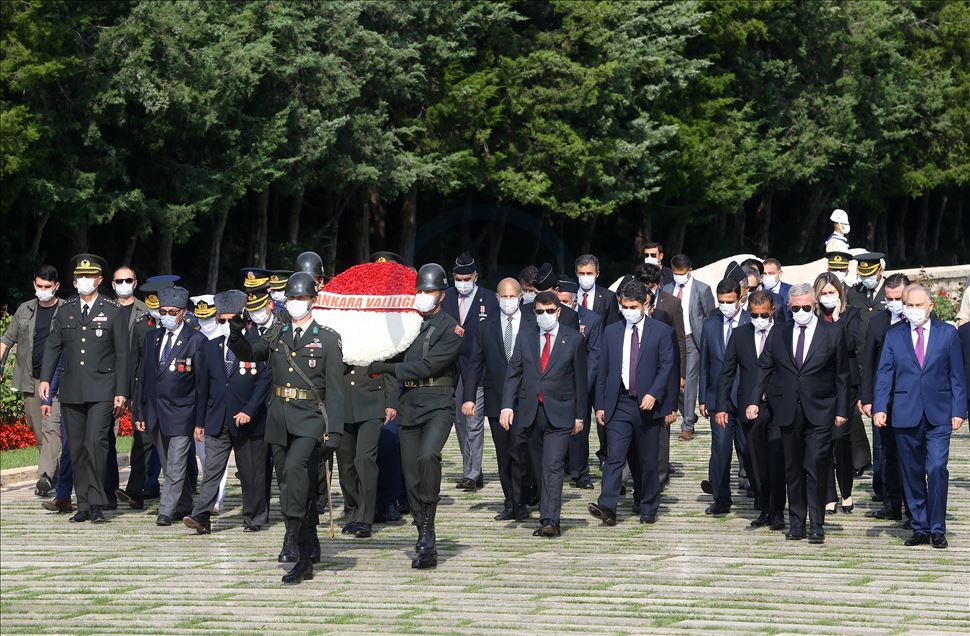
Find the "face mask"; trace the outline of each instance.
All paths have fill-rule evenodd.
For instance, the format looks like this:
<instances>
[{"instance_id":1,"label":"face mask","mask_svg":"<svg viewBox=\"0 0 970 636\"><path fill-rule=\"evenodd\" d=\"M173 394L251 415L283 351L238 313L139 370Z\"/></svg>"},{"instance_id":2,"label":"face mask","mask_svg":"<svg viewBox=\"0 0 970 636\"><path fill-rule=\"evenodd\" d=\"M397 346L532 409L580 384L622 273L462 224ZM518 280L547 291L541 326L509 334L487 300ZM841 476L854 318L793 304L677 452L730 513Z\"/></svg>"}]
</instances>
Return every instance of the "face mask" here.
<instances>
[{"instance_id":1,"label":"face mask","mask_svg":"<svg viewBox=\"0 0 970 636\"><path fill-rule=\"evenodd\" d=\"M819 300L823 307L829 309L833 309L840 304L840 297L836 294L830 294L826 295L820 296Z\"/></svg>"},{"instance_id":2,"label":"face mask","mask_svg":"<svg viewBox=\"0 0 970 636\"><path fill-rule=\"evenodd\" d=\"M227 323L219 324L216 325L217 329L216 337L220 335L228 338L231 333L230 326L227 321Z\"/></svg>"},{"instance_id":3,"label":"face mask","mask_svg":"<svg viewBox=\"0 0 970 636\"><path fill-rule=\"evenodd\" d=\"M519 298L500 298L499 301L500 310L507 316L513 315L519 308Z\"/></svg>"},{"instance_id":4,"label":"face mask","mask_svg":"<svg viewBox=\"0 0 970 636\"><path fill-rule=\"evenodd\" d=\"M831 272L839 281L844 283L845 280L847 276L847 272L838 271L835 271Z\"/></svg>"},{"instance_id":5,"label":"face mask","mask_svg":"<svg viewBox=\"0 0 970 636\"><path fill-rule=\"evenodd\" d=\"M585 291L591 290L595 285L596 277L592 275L579 275L578 280L579 286Z\"/></svg>"},{"instance_id":6,"label":"face mask","mask_svg":"<svg viewBox=\"0 0 970 636\"><path fill-rule=\"evenodd\" d=\"M674 282L678 285L683 285L687 283L689 279L689 274L684 274L680 275L674 274L673 276Z\"/></svg>"},{"instance_id":7,"label":"face mask","mask_svg":"<svg viewBox=\"0 0 970 636\"><path fill-rule=\"evenodd\" d=\"M149 312L153 319L157 321L160 320L161 315L160 315L159 311L154 309L150 309Z\"/></svg>"},{"instance_id":8,"label":"face mask","mask_svg":"<svg viewBox=\"0 0 970 636\"><path fill-rule=\"evenodd\" d=\"M212 339L220 334L219 325L214 317L207 319L199 319L200 330L207 338Z\"/></svg>"},{"instance_id":9,"label":"face mask","mask_svg":"<svg viewBox=\"0 0 970 636\"><path fill-rule=\"evenodd\" d=\"M310 301L304 300L291 299L286 301L286 308L292 319L296 320L300 320L306 316L310 309Z\"/></svg>"},{"instance_id":10,"label":"face mask","mask_svg":"<svg viewBox=\"0 0 970 636\"><path fill-rule=\"evenodd\" d=\"M893 317L898 318L903 312L904 307L902 300L891 300L886 302L886 308L892 313Z\"/></svg>"},{"instance_id":11,"label":"face mask","mask_svg":"<svg viewBox=\"0 0 970 636\"><path fill-rule=\"evenodd\" d=\"M646 256L644 259L645 264L649 264L659 266L659 261L656 257L650 256Z\"/></svg>"},{"instance_id":12,"label":"face mask","mask_svg":"<svg viewBox=\"0 0 970 636\"><path fill-rule=\"evenodd\" d=\"M249 316L256 324L263 325L268 321L270 316L270 312L268 308L265 307L259 310L249 312ZM293 315L293 312L290 312L291 316ZM287 301L287 308L289 304ZM302 302L308 302L307 300Z\"/></svg>"},{"instance_id":13,"label":"face mask","mask_svg":"<svg viewBox=\"0 0 970 636\"><path fill-rule=\"evenodd\" d=\"M878 279L874 276L870 276L861 279L863 286L870 290L872 290L876 288L878 284Z\"/></svg>"},{"instance_id":14,"label":"face mask","mask_svg":"<svg viewBox=\"0 0 970 636\"><path fill-rule=\"evenodd\" d=\"M40 302L46 302L50 300L54 297L55 293L53 290L43 290L35 288L35 295Z\"/></svg>"},{"instance_id":15,"label":"face mask","mask_svg":"<svg viewBox=\"0 0 970 636\"><path fill-rule=\"evenodd\" d=\"M176 316L162 315L160 318L161 325L166 329L171 331L175 329L178 325L178 317Z\"/></svg>"},{"instance_id":16,"label":"face mask","mask_svg":"<svg viewBox=\"0 0 970 636\"><path fill-rule=\"evenodd\" d=\"M79 294L84 295L90 295L96 290L97 286L94 279L90 278L77 278L76 284Z\"/></svg>"},{"instance_id":17,"label":"face mask","mask_svg":"<svg viewBox=\"0 0 970 636\"><path fill-rule=\"evenodd\" d=\"M469 295L472 291L474 287L474 282L470 281L455 281L455 286L458 293L464 296Z\"/></svg>"},{"instance_id":18,"label":"face mask","mask_svg":"<svg viewBox=\"0 0 970 636\"><path fill-rule=\"evenodd\" d=\"M767 329L770 325L772 321L768 318L763 318L760 317L752 319L752 324L754 325L755 329L760 331Z\"/></svg>"},{"instance_id":19,"label":"face mask","mask_svg":"<svg viewBox=\"0 0 970 636\"><path fill-rule=\"evenodd\" d=\"M621 312L626 321L630 324L635 324L639 323L642 319L644 315L640 309L632 308L621 308Z\"/></svg>"},{"instance_id":20,"label":"face mask","mask_svg":"<svg viewBox=\"0 0 970 636\"><path fill-rule=\"evenodd\" d=\"M795 322L800 325L806 325L810 323L814 314L813 312L798 311L793 313L793 317Z\"/></svg>"},{"instance_id":21,"label":"face mask","mask_svg":"<svg viewBox=\"0 0 970 636\"><path fill-rule=\"evenodd\" d=\"M848 224L842 224L841 226L843 235L848 235L850 232L851 226Z\"/></svg>"},{"instance_id":22,"label":"face mask","mask_svg":"<svg viewBox=\"0 0 970 636\"><path fill-rule=\"evenodd\" d=\"M908 307L904 307L904 314L907 321L914 326L918 327L924 324L928 319L928 315L926 311L920 308Z\"/></svg>"},{"instance_id":23,"label":"face mask","mask_svg":"<svg viewBox=\"0 0 970 636\"><path fill-rule=\"evenodd\" d=\"M522 295L522 300L523 304L533 303L537 294L534 292L524 291Z\"/></svg>"},{"instance_id":24,"label":"face mask","mask_svg":"<svg viewBox=\"0 0 970 636\"><path fill-rule=\"evenodd\" d=\"M762 282L764 289L773 289L777 285L778 281L777 277L773 275L765 275L762 280Z\"/></svg>"},{"instance_id":25,"label":"face mask","mask_svg":"<svg viewBox=\"0 0 970 636\"><path fill-rule=\"evenodd\" d=\"M420 293L415 295L414 308L421 313L429 313L434 309L437 303L437 298L436 294Z\"/></svg>"},{"instance_id":26,"label":"face mask","mask_svg":"<svg viewBox=\"0 0 970 636\"><path fill-rule=\"evenodd\" d=\"M278 302L285 302L285 291L273 291L270 295L273 301Z\"/></svg>"},{"instance_id":27,"label":"face mask","mask_svg":"<svg viewBox=\"0 0 970 636\"><path fill-rule=\"evenodd\" d=\"M736 303L719 303L719 309L724 317L730 319L734 317L738 311L738 307Z\"/></svg>"},{"instance_id":28,"label":"face mask","mask_svg":"<svg viewBox=\"0 0 970 636\"><path fill-rule=\"evenodd\" d=\"M133 294L134 286L132 283L122 283L120 284L115 284L115 292L118 297L125 298L129 297Z\"/></svg>"},{"instance_id":29,"label":"face mask","mask_svg":"<svg viewBox=\"0 0 970 636\"><path fill-rule=\"evenodd\" d=\"M552 330L556 324L558 317L554 314L550 314L544 313L537 316L537 321L538 325L543 332L548 332Z\"/></svg>"}]
</instances>

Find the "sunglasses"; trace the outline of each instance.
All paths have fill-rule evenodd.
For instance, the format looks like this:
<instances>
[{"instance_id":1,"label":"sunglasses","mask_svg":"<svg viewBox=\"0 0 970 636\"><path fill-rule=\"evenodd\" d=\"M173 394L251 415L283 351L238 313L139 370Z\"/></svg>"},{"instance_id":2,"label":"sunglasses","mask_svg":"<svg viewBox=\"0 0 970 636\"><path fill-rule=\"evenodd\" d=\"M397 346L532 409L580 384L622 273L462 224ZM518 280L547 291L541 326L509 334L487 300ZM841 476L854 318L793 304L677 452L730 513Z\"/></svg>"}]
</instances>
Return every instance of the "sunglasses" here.
<instances>
[{"instance_id":1,"label":"sunglasses","mask_svg":"<svg viewBox=\"0 0 970 636\"><path fill-rule=\"evenodd\" d=\"M807 312L811 312L814 308L810 305L794 305L790 307L792 313L802 311Z\"/></svg>"},{"instance_id":2,"label":"sunglasses","mask_svg":"<svg viewBox=\"0 0 970 636\"><path fill-rule=\"evenodd\" d=\"M542 309L536 308L534 312L538 315L544 314L542 313L549 314L555 314L558 310L558 308L554 308Z\"/></svg>"},{"instance_id":3,"label":"sunglasses","mask_svg":"<svg viewBox=\"0 0 970 636\"><path fill-rule=\"evenodd\" d=\"M752 319L756 318L767 319L771 318L772 314L769 312L765 313L751 313L750 316Z\"/></svg>"},{"instance_id":4,"label":"sunglasses","mask_svg":"<svg viewBox=\"0 0 970 636\"><path fill-rule=\"evenodd\" d=\"M184 311L180 309L159 309L159 314L165 316L163 315L172 316L178 316L181 311Z\"/></svg>"},{"instance_id":5,"label":"sunglasses","mask_svg":"<svg viewBox=\"0 0 970 636\"><path fill-rule=\"evenodd\" d=\"M225 324L229 322L230 320L231 319L221 318L217 318L218 325L219 324Z\"/></svg>"},{"instance_id":6,"label":"sunglasses","mask_svg":"<svg viewBox=\"0 0 970 636\"><path fill-rule=\"evenodd\" d=\"M135 280L134 278L117 278L113 280L115 284L132 284L136 281Z\"/></svg>"}]
</instances>

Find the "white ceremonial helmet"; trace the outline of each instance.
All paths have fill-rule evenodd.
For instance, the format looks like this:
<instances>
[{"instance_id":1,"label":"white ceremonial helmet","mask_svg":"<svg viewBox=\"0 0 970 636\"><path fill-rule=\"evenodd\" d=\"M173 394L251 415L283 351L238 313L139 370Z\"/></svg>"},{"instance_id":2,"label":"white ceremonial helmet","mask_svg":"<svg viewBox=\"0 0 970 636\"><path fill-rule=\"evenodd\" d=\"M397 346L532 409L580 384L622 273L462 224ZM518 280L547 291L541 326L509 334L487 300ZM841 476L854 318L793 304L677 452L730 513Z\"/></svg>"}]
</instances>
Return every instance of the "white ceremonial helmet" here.
<instances>
[{"instance_id":1,"label":"white ceremonial helmet","mask_svg":"<svg viewBox=\"0 0 970 636\"><path fill-rule=\"evenodd\" d=\"M830 220L833 222L845 225L849 225L849 220L848 215L846 211L842 209L835 209L830 216Z\"/></svg>"}]
</instances>

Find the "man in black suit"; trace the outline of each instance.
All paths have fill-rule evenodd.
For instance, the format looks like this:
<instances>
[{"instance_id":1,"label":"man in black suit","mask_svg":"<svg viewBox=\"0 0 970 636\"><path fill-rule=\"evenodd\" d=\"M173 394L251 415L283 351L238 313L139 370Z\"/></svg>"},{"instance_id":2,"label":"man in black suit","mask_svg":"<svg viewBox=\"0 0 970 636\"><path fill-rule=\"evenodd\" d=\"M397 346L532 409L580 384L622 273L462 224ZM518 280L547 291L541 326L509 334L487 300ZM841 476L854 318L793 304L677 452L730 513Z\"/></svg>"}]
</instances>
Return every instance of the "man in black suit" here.
<instances>
[{"instance_id":1,"label":"man in black suit","mask_svg":"<svg viewBox=\"0 0 970 636\"><path fill-rule=\"evenodd\" d=\"M628 462L630 443L635 443L637 454L631 461L640 465L640 523L655 523L659 507L660 489L657 467L659 437L666 416L674 407L674 401L668 398L671 375L677 373L673 333L671 328L646 316L647 293L644 284L633 280L620 291L621 310L625 321L608 326L604 336L595 394L596 421L607 429L608 454L604 469L601 494L597 502L588 505L590 514L610 526L615 525L617 504L621 489L623 467Z\"/></svg>"},{"instance_id":2,"label":"man in black suit","mask_svg":"<svg viewBox=\"0 0 970 636\"><path fill-rule=\"evenodd\" d=\"M478 271L475 259L465 251L456 260L452 270L454 286L446 289L441 309L457 321L463 333L461 360L467 365L479 323L498 312L495 292L478 286ZM462 408L464 389L464 379L459 368L459 375L455 389L455 429L462 457L462 477L456 483L457 488L467 491L473 491L483 486L482 464L484 443L484 421L483 404L484 396L482 387L476 387L475 410L471 415L466 415Z\"/></svg>"},{"instance_id":3,"label":"man in black suit","mask_svg":"<svg viewBox=\"0 0 970 636\"><path fill-rule=\"evenodd\" d=\"M750 323L739 326L728 343L718 383L716 412L713 419L717 426L726 426L730 418L734 418L741 423L745 436L751 479L761 511L759 517L750 523L753 528L770 525L773 530L783 530L785 526L783 516L785 501L785 471L780 428L773 422L771 409L765 400L759 400L759 414L756 420L748 420L745 415L746 401L757 379L759 357L764 349L769 333L783 324L774 322L773 294L763 291L757 291L750 295L748 304Z\"/></svg>"},{"instance_id":4,"label":"man in black suit","mask_svg":"<svg viewBox=\"0 0 970 636\"><path fill-rule=\"evenodd\" d=\"M578 306L595 312L601 319L603 327L623 319L620 314L616 295L608 289L596 284L600 271L599 259L594 254L585 254L578 257L575 262L575 272L579 288L576 297Z\"/></svg>"},{"instance_id":5,"label":"man in black suit","mask_svg":"<svg viewBox=\"0 0 970 636\"><path fill-rule=\"evenodd\" d=\"M812 285L800 284L791 287L789 301L794 321L769 333L759 364L757 380L747 399L746 418L754 421L759 415L761 397L766 394L776 422L782 431L788 491L790 527L785 539L798 540L805 538L806 512L810 521L809 542L824 543L824 510L830 465L832 425L843 426L847 422L850 380L848 353L842 328L837 324L819 320L815 312L816 301Z\"/></svg>"},{"instance_id":6,"label":"man in black suit","mask_svg":"<svg viewBox=\"0 0 970 636\"><path fill-rule=\"evenodd\" d=\"M527 455L521 452L513 454L513 484L524 478L527 457L531 461L535 475L540 484L540 525L533 536L557 537L560 533L560 514L565 461L571 436L581 432L589 415L586 352L585 341L578 331L559 323L562 307L555 293L545 291L538 294L533 304L535 325L522 324L506 376L502 398L501 427L513 431L513 447L518 449L525 445L528 449Z\"/></svg>"},{"instance_id":7,"label":"man in black suit","mask_svg":"<svg viewBox=\"0 0 970 636\"><path fill-rule=\"evenodd\" d=\"M497 292L500 313L488 317L479 327L473 344L472 355L461 361L464 366L461 373L470 381L465 384L462 409L466 414L474 409L475 386L484 386L484 413L488 419L495 450L499 476L504 498L503 509L493 518L500 521L509 520L524 521L529 515L521 480L517 482L513 480L512 459L512 433L499 424L502 395L506 375L522 324L521 297L521 287L515 278L506 278L498 283Z\"/></svg>"},{"instance_id":8,"label":"man in black suit","mask_svg":"<svg viewBox=\"0 0 970 636\"><path fill-rule=\"evenodd\" d=\"M907 325L903 312L903 294L910 281L906 275L898 273L887 277L883 289L886 302L886 309L875 314L869 321L861 362L861 381L859 391L860 411L871 419L876 374L886 335L890 329ZM869 514L872 518L897 521L902 520L902 512L904 503L902 479L894 429L890 426L880 428L873 425L873 491L882 501L882 507Z\"/></svg>"}]
</instances>

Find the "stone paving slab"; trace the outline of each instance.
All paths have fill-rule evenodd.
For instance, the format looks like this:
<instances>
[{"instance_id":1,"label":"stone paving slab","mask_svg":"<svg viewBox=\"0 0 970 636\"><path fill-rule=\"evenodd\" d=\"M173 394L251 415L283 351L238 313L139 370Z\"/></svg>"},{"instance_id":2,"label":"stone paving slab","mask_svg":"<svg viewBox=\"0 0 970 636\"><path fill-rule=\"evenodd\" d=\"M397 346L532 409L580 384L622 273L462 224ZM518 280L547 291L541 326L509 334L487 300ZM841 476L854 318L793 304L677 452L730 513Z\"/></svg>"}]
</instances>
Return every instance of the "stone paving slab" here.
<instances>
[{"instance_id":1,"label":"stone paving slab","mask_svg":"<svg viewBox=\"0 0 970 636\"><path fill-rule=\"evenodd\" d=\"M409 524L377 526L373 539L327 538L322 525L323 559L312 581L291 589L278 583L284 568L275 562L283 530L275 501L271 529L255 535L241 532L239 485L231 479L223 514L213 518L214 534L200 537L183 527L156 528L152 510L110 513L108 525L68 524L67 516L43 512L29 483L0 490L0 630L4 634L36 633L217 634L265 633L576 634L968 634L970 627L970 437L965 429L954 436L951 448L948 532L949 550L903 547L908 531L864 516L872 508L869 475L857 482L855 512L830 516L825 546L784 541L782 533L747 528L756 513L742 494L732 514L718 520L702 514L709 501L697 485L706 474L710 437L703 429L690 443L672 439L673 464L681 471L663 497L659 523L641 526L631 514L629 497L619 505L620 524L608 529L587 515L585 507L598 493L564 487L563 538L548 541L530 536L535 520L523 524L492 521L502 499L491 448L486 447L486 488L476 493L462 493L452 488L461 466L455 437L448 441L439 530L440 554L438 570L419 573L408 566L416 533Z\"/></svg>"}]
</instances>

